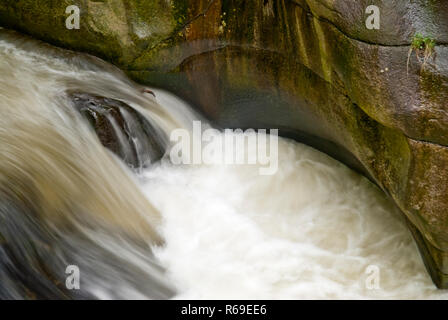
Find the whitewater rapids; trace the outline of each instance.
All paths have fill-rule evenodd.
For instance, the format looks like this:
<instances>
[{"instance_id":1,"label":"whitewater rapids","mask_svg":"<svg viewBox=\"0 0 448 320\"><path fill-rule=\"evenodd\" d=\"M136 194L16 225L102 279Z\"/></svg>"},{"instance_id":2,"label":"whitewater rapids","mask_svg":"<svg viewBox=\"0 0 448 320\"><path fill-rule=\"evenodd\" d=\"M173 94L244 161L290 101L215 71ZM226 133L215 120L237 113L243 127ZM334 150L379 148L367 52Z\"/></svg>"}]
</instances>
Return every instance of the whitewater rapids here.
<instances>
[{"instance_id":1,"label":"whitewater rapids","mask_svg":"<svg viewBox=\"0 0 448 320\"><path fill-rule=\"evenodd\" d=\"M143 190L154 205L162 212L163 220L161 232L167 244L156 250L156 255L167 269L170 278L177 288L179 299L429 299L448 298L448 294L436 289L427 273L415 243L400 212L382 192L367 179L326 155L306 145L280 138L278 148L279 160L277 174L270 176L261 176L257 165L242 165L174 166L168 161L156 164L144 174ZM372 275L372 268L379 271L378 288L372 286L368 277ZM164 96L158 91L162 103Z\"/></svg>"},{"instance_id":2,"label":"whitewater rapids","mask_svg":"<svg viewBox=\"0 0 448 320\"><path fill-rule=\"evenodd\" d=\"M6 194L11 190L26 198L28 189L22 189L23 176L34 179L43 204L42 217L25 226L20 223L29 219L27 215L10 224L11 214L1 214L0 243L14 242L27 253L34 236L55 250L50 271L60 274L68 262L79 265L85 297L105 298L246 299L387 299L391 298L406 299L448 298L448 294L436 289L425 269L415 244L400 213L381 191L366 179L335 160L305 145L280 138L278 169L273 176L261 176L257 165L173 165L167 156L138 173L131 171L101 146L91 130L70 110L71 106L64 95L66 90L81 89L124 101L137 109L169 136L170 130L181 126L187 128L198 117L189 106L171 94L156 89L156 101L141 94L141 88L128 80L114 68L91 57L65 53L25 38L3 34L0 38L0 108L1 112L0 181ZM10 278L0 262L0 293L8 297L20 297L14 282L22 277ZM378 271L377 288L369 288L368 283L371 267ZM73 210L73 202L82 209L82 213ZM12 225L22 231L7 229ZM33 137L33 144L25 145Z\"/></svg>"}]
</instances>

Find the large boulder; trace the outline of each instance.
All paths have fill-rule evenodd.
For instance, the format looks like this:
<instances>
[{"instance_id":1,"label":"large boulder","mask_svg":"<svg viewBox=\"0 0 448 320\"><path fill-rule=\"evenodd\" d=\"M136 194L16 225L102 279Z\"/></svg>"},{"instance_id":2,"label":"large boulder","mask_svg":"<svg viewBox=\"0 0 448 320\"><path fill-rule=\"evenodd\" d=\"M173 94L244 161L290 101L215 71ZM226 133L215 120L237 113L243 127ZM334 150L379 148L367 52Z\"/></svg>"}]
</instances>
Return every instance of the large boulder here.
<instances>
[{"instance_id":1,"label":"large boulder","mask_svg":"<svg viewBox=\"0 0 448 320\"><path fill-rule=\"evenodd\" d=\"M116 64L137 81L170 89L190 101L222 127L278 127L283 134L302 139L360 169L392 197L410 221L412 229L434 281L441 288L448 288L448 116L446 109L448 93L448 2L441 0L391 1L369 0L195 0L148 1L126 0L104 1L74 0L49 1L41 0L3 0L0 4L0 24L67 48L89 52ZM76 4L81 10L80 30L65 29L65 7ZM365 24L367 7L373 4L380 8L380 29L368 29ZM429 41L419 43L418 33Z\"/></svg>"}]
</instances>

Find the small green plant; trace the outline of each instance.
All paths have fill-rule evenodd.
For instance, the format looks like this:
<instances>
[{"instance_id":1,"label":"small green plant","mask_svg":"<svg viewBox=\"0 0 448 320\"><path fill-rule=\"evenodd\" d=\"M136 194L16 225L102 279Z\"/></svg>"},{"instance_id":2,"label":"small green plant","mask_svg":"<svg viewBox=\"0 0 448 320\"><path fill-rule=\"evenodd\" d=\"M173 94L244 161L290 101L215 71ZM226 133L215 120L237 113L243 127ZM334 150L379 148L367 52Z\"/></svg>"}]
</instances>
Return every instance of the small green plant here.
<instances>
[{"instance_id":1,"label":"small green plant","mask_svg":"<svg viewBox=\"0 0 448 320\"><path fill-rule=\"evenodd\" d=\"M413 38L410 49L409 50L407 62L407 72L409 68L409 63L412 52L415 52L417 58L422 64L422 69L424 69L426 65L429 58L433 57L435 51L434 50L436 44L435 40L429 37L424 37L421 33L416 33Z\"/></svg>"}]
</instances>

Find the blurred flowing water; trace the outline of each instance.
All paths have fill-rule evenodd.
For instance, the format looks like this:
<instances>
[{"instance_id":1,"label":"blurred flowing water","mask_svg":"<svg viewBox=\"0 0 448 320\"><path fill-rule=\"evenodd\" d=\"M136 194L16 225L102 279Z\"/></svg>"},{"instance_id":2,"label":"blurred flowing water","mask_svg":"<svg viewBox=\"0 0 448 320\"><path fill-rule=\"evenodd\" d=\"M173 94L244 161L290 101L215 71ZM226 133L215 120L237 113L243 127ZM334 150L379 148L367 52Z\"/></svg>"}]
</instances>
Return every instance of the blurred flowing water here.
<instances>
[{"instance_id":1,"label":"blurred flowing water","mask_svg":"<svg viewBox=\"0 0 448 320\"><path fill-rule=\"evenodd\" d=\"M448 298L447 294L435 288L426 272L413 240L400 214L389 199L366 179L329 157L307 146L285 139L279 139L279 165L276 174L269 176L259 175L258 165L173 165L167 155L170 147L169 134L176 127L190 130L192 121L201 118L187 104L171 94L156 89L155 99L111 65L93 57L57 49L4 30L0 31L0 298L99 298L103 299L162 298L223 299L400 298ZM69 92L83 92L124 102L144 116L155 129L155 138L168 151L160 161L148 163L133 171L116 156L105 148L87 122L74 107ZM77 265L80 271L80 290L68 290L65 285L67 265ZM369 286L372 268L377 271L377 288Z\"/></svg>"}]
</instances>

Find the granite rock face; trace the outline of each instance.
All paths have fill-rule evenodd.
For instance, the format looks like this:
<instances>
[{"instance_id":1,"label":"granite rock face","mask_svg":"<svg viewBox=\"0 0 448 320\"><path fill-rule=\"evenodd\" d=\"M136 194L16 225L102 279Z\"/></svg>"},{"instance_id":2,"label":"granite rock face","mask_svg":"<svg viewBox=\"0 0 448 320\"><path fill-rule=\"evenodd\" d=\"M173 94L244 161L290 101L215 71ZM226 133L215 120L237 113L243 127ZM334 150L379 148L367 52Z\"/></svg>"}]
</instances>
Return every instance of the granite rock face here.
<instances>
[{"instance_id":1,"label":"granite rock face","mask_svg":"<svg viewBox=\"0 0 448 320\"><path fill-rule=\"evenodd\" d=\"M87 1L2 0L0 4L0 25L23 32L56 45L97 55L121 67L131 77L140 82L168 89L189 100L219 125L225 127L277 128L285 135L296 137L327 152L364 172L392 197L411 222L412 229L434 281L441 289L448 287L448 2L441 0L392 1L368 0L217 0ZM70 30L65 27L66 7L75 4L81 11L80 30ZM426 62L413 44L416 33L435 42ZM366 8L373 4L380 9L380 28L371 30L366 27Z\"/></svg>"}]
</instances>

